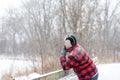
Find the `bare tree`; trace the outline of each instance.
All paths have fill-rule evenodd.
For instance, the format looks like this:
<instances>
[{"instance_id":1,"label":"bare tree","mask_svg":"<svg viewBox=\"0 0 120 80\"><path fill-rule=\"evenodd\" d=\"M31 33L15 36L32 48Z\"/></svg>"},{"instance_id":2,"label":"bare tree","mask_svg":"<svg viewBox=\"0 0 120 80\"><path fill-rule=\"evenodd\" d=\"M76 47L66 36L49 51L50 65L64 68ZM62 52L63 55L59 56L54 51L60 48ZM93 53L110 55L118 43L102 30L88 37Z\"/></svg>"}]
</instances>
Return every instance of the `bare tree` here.
<instances>
[{"instance_id":1,"label":"bare tree","mask_svg":"<svg viewBox=\"0 0 120 80\"><path fill-rule=\"evenodd\" d=\"M7 13L9 14L3 18L2 29L2 35L5 35L6 42L6 46L7 46L6 50L8 53L10 52L14 55L19 53L25 56L32 56L33 63L34 65L36 61L36 57L40 57L41 61L40 63L42 64L41 67L42 72L40 73L45 73L50 67L52 68L56 68L56 64L59 69L59 61L60 51L64 44L63 39L66 34L71 33L76 35L78 42L79 43L84 47L85 47L87 51L91 53L95 53L102 58L106 57L106 55L114 55L114 62L116 58L116 55L118 55L117 51L119 50L120 45L118 45L119 41L119 29L120 21L119 16L120 18L119 12L115 12L119 10L119 4L120 2L117 3L115 7L111 12L110 9L110 2L107 1L109 0L106 0L104 4L100 3L102 2L98 0L25 0L27 1L23 1L23 4L19 10L15 9L9 9ZM35 72L37 72L36 66L33 66ZM51 66L48 65L51 64L55 64ZM48 59L48 61L46 60L44 59ZM115 54L112 53L117 53Z\"/></svg>"},{"instance_id":2,"label":"bare tree","mask_svg":"<svg viewBox=\"0 0 120 80\"><path fill-rule=\"evenodd\" d=\"M23 9L25 16L24 15L26 21L27 18L26 25L25 27L24 25L24 31L26 31L26 33L30 41L31 47L30 46L30 51L33 55L34 57L35 53L37 55L39 54L41 56L42 70L43 70L42 73L44 73L44 57L45 55L49 55L49 52L54 52L51 47L54 42L52 37L54 37L54 23L55 25L54 19L56 15L55 16L56 12L56 9L53 8L57 5L53 5L57 1L51 0L52 1L48 0L30 0L25 2L24 3Z\"/></svg>"}]
</instances>

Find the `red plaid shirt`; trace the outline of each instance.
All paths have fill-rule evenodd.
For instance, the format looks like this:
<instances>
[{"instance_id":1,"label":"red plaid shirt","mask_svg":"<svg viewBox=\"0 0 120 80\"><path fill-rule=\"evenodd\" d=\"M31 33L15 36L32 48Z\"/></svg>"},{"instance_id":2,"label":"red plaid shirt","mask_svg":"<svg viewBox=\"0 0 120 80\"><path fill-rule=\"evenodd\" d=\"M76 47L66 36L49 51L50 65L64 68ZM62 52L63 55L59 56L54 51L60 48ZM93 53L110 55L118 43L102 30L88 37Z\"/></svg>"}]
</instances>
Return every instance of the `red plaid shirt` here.
<instances>
[{"instance_id":1,"label":"red plaid shirt","mask_svg":"<svg viewBox=\"0 0 120 80\"><path fill-rule=\"evenodd\" d=\"M75 45L72 50L71 52L70 50L70 53L68 57L68 58L67 60L65 56L61 56L60 58L61 64L64 70L70 70L68 69L73 68L74 72L75 72L79 79L80 80L88 80L92 77L97 73L97 69L94 63L93 62L86 53L83 48L78 45Z\"/></svg>"}]
</instances>

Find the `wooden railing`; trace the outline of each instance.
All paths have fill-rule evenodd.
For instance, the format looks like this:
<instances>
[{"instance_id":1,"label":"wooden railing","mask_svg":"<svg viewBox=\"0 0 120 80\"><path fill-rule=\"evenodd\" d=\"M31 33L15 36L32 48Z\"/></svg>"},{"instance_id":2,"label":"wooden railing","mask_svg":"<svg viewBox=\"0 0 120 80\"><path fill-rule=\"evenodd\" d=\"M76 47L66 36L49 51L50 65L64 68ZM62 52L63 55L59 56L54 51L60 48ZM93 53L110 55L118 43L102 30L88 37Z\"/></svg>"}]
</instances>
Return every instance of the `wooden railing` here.
<instances>
[{"instance_id":1,"label":"wooden railing","mask_svg":"<svg viewBox=\"0 0 120 80\"><path fill-rule=\"evenodd\" d=\"M42 75L34 79L31 80L58 80L60 78L65 76L69 74L71 72L65 71L61 69L62 70L59 70L45 74Z\"/></svg>"},{"instance_id":2,"label":"wooden railing","mask_svg":"<svg viewBox=\"0 0 120 80\"><path fill-rule=\"evenodd\" d=\"M61 70L59 70L45 74L42 75L34 79L31 80L57 80L62 77L66 76L74 72L72 70L68 71L64 71L62 68ZM95 58L92 58L95 64L97 65L98 63L97 57L93 57Z\"/></svg>"}]
</instances>

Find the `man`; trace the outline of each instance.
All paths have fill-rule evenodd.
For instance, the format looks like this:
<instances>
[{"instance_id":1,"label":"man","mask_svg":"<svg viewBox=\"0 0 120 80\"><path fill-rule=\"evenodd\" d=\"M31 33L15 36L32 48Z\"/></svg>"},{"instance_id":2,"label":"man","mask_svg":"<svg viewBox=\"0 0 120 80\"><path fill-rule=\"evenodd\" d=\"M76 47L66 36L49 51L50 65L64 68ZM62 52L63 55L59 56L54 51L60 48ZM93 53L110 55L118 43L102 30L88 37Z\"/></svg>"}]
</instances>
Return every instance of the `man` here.
<instances>
[{"instance_id":1,"label":"man","mask_svg":"<svg viewBox=\"0 0 120 80\"><path fill-rule=\"evenodd\" d=\"M90 58L83 48L78 44L77 45L77 41L74 35L69 34L69 36L68 34L65 38L65 44L63 49L61 53L60 61L62 66L64 70L68 70L72 68L73 68L74 72L75 72L79 79L80 80L97 80L98 78L98 71L95 64L93 62L91 58L90 60ZM66 54L69 53L68 57L66 57Z\"/></svg>"}]
</instances>

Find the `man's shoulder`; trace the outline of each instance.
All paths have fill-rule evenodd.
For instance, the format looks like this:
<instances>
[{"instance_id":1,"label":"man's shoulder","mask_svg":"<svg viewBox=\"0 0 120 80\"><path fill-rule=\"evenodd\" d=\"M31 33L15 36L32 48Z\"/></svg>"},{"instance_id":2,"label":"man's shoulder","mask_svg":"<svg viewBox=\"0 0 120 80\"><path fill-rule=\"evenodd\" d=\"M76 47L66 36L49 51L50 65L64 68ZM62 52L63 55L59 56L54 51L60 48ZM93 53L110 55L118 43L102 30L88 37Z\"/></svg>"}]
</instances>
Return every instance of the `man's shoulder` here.
<instances>
[{"instance_id":1,"label":"man's shoulder","mask_svg":"<svg viewBox=\"0 0 120 80\"><path fill-rule=\"evenodd\" d=\"M83 48L77 47L73 50L72 51L69 55L69 57L74 57L75 58L81 53L82 49Z\"/></svg>"}]
</instances>

